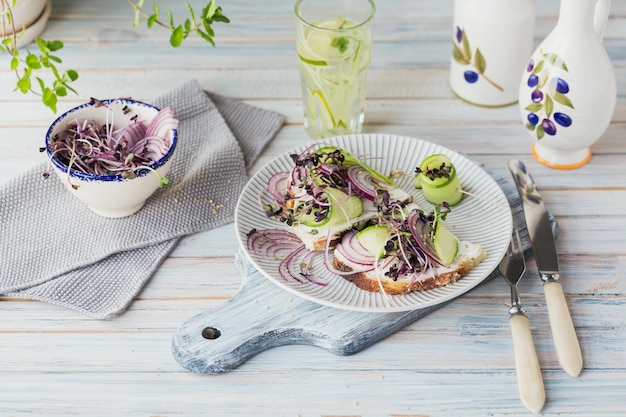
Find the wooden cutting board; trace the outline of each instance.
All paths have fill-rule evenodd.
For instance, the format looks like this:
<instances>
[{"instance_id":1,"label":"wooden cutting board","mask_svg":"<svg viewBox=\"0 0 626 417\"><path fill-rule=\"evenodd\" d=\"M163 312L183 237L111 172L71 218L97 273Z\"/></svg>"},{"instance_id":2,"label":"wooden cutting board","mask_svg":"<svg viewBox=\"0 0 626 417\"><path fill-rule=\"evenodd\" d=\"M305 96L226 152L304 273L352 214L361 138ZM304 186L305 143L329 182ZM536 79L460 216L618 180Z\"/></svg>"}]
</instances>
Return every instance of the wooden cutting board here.
<instances>
[{"instance_id":1,"label":"wooden cutting board","mask_svg":"<svg viewBox=\"0 0 626 417\"><path fill-rule=\"evenodd\" d=\"M240 249L238 256L243 279L239 291L229 300L219 307L199 314L186 321L174 334L172 344L173 357L185 368L196 373L216 374L229 371L237 367L256 354L270 348L292 344L316 345L338 355L351 355L381 340L451 301L427 308L397 313L369 313L348 311L321 305L297 296L279 287L255 270ZM520 200L515 187L507 181L492 175L504 191L512 208L514 226L520 231L524 244L525 254L531 252ZM496 269L485 281L499 275ZM553 218L553 228L557 234L558 226Z\"/></svg>"}]
</instances>

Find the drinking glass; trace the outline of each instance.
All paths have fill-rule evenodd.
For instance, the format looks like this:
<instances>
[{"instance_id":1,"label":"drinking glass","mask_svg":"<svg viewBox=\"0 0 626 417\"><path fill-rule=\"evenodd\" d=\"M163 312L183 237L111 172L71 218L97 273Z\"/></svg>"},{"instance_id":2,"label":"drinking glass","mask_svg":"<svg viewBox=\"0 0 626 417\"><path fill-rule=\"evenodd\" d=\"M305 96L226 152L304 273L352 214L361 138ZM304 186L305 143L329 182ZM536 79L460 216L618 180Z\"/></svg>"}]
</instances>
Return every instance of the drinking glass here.
<instances>
[{"instance_id":1,"label":"drinking glass","mask_svg":"<svg viewBox=\"0 0 626 417\"><path fill-rule=\"evenodd\" d=\"M311 138L316 139L345 134L358 133L362 130L365 103L367 74L371 58L373 21L375 10L375 6L372 0L297 0L295 6L297 37L297 49L301 81L305 130Z\"/></svg>"}]
</instances>

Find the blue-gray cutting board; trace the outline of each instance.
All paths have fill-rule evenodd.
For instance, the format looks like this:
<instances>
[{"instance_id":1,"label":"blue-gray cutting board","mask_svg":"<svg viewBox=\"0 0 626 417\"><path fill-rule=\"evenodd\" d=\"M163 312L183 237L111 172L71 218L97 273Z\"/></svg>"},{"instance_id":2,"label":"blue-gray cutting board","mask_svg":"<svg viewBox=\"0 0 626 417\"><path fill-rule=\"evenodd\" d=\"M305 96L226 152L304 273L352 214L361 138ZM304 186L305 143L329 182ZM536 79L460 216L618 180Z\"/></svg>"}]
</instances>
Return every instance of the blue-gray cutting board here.
<instances>
[{"instance_id":1,"label":"blue-gray cutting board","mask_svg":"<svg viewBox=\"0 0 626 417\"><path fill-rule=\"evenodd\" d=\"M315 345L338 355L351 355L379 341L446 304L400 313L369 313L348 311L324 306L294 295L277 286L252 267L241 250L237 256L243 279L239 291L229 300L219 307L199 314L186 321L174 334L172 344L173 357L185 368L196 373L216 374L229 371L237 367L256 354L267 349L283 345L296 344ZM525 253L531 252L520 200L515 187L507 181L494 177L509 199L513 214L513 224L520 232L524 241ZM555 236L559 228L553 218ZM497 276L498 272L494 271L486 280Z\"/></svg>"}]
</instances>

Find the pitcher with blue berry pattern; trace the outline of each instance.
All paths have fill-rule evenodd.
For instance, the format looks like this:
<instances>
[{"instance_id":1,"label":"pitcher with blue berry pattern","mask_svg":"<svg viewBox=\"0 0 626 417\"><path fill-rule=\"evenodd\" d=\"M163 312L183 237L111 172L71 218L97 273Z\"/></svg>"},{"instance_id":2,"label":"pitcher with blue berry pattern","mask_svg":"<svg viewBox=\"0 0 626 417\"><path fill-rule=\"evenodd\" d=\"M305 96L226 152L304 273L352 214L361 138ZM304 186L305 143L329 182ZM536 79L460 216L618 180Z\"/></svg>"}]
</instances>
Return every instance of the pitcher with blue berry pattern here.
<instances>
[{"instance_id":1,"label":"pitcher with blue berry pattern","mask_svg":"<svg viewBox=\"0 0 626 417\"><path fill-rule=\"evenodd\" d=\"M532 153L538 161L553 168L572 169L585 165L591 158L591 147L605 132L611 120L616 105L616 81L613 68L602 42L610 10L610 0L561 0L558 22L553 30L538 47L529 61L521 80L519 91L519 105L523 122L534 139Z\"/></svg>"}]
</instances>

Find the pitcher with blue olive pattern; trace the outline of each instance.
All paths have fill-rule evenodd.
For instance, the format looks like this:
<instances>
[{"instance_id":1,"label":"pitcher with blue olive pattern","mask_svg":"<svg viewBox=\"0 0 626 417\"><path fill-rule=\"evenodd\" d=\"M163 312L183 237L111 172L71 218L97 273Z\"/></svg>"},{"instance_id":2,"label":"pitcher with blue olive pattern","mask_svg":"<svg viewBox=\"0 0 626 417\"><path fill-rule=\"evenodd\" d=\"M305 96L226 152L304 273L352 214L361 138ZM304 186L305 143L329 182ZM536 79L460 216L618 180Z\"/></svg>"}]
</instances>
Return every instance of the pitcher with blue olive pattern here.
<instances>
[{"instance_id":1,"label":"pitcher with blue olive pattern","mask_svg":"<svg viewBox=\"0 0 626 417\"><path fill-rule=\"evenodd\" d=\"M532 148L533 154L538 161L553 168L572 169L585 165L591 158L591 146L604 134L611 120L616 105L616 79L610 60L602 44L604 33L610 10L610 0L561 0L558 22L553 30L537 48L528 63L520 84L519 95L519 105L523 122L535 141Z\"/></svg>"},{"instance_id":2,"label":"pitcher with blue olive pattern","mask_svg":"<svg viewBox=\"0 0 626 417\"><path fill-rule=\"evenodd\" d=\"M518 99L519 79L533 50L535 15L535 0L454 0L454 18L452 30L452 52L449 79L451 89L460 98L472 104L488 107L497 107L515 104Z\"/></svg>"}]
</instances>

